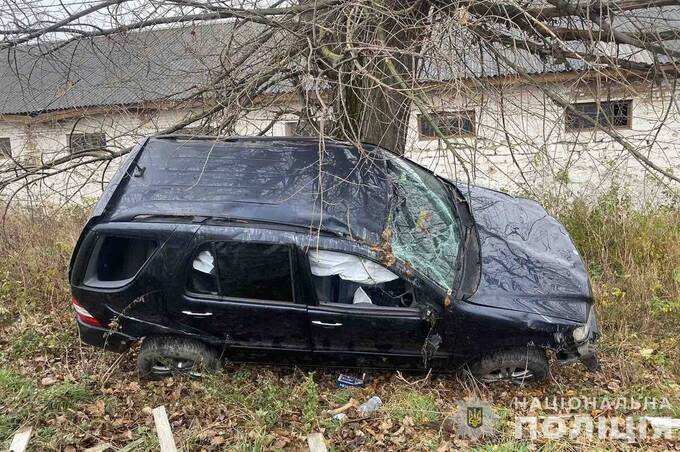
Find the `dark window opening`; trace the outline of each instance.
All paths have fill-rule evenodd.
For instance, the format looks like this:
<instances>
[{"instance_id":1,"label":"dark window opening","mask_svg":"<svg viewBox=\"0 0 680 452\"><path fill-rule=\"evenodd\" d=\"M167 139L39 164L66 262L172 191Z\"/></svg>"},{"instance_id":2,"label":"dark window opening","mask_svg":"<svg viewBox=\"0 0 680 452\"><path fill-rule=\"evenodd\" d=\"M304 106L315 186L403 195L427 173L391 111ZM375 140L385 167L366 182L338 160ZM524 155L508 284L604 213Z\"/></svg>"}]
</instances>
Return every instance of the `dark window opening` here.
<instances>
[{"instance_id":1,"label":"dark window opening","mask_svg":"<svg viewBox=\"0 0 680 452\"><path fill-rule=\"evenodd\" d=\"M405 308L414 307L415 297L413 287L401 278L384 283L367 285L345 280L336 275L328 276L316 276L312 276L319 303L335 303L360 307L380 307ZM364 293L357 293L360 289Z\"/></svg>"},{"instance_id":2,"label":"dark window opening","mask_svg":"<svg viewBox=\"0 0 680 452\"><path fill-rule=\"evenodd\" d=\"M157 247L153 241L145 239L125 237L107 236L100 239L95 247L86 276L87 283L91 285L96 282L125 281L130 279L138 272Z\"/></svg>"},{"instance_id":3,"label":"dark window opening","mask_svg":"<svg viewBox=\"0 0 680 452\"><path fill-rule=\"evenodd\" d=\"M218 242L201 247L192 262L188 284L188 290L195 293L218 295L225 297L272 301L293 302L293 290L291 256L290 247L285 245L230 242Z\"/></svg>"},{"instance_id":4,"label":"dark window opening","mask_svg":"<svg viewBox=\"0 0 680 452\"><path fill-rule=\"evenodd\" d=\"M11 147L11 142L10 138L6 137L2 137L1 139L0 137L0 159L10 159L12 158Z\"/></svg>"},{"instance_id":5,"label":"dark window opening","mask_svg":"<svg viewBox=\"0 0 680 452\"><path fill-rule=\"evenodd\" d=\"M473 109L468 111L448 112L434 112L429 115L434 125L429 121L421 114L417 116L419 135L424 138L439 138L434 126L435 124L444 136L450 137L475 135L475 113Z\"/></svg>"},{"instance_id":6,"label":"dark window opening","mask_svg":"<svg viewBox=\"0 0 680 452\"><path fill-rule=\"evenodd\" d=\"M107 145L106 137L104 133L75 133L68 136L69 150L72 153L100 150L105 149Z\"/></svg>"},{"instance_id":7,"label":"dark window opening","mask_svg":"<svg viewBox=\"0 0 680 452\"><path fill-rule=\"evenodd\" d=\"M570 109L565 110L566 131L591 130L597 127L605 128L610 127L630 127L632 122L632 100L625 100L623 101L592 102L571 104L580 114L577 114ZM585 115L589 120L580 115Z\"/></svg>"}]
</instances>

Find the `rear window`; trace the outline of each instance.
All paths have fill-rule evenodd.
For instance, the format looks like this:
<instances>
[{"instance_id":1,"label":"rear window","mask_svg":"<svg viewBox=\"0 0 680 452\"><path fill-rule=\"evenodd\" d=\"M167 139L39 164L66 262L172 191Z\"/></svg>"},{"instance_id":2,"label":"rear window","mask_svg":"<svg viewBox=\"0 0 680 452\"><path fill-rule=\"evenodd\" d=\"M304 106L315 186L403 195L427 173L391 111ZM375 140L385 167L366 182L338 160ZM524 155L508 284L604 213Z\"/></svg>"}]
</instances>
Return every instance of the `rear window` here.
<instances>
[{"instance_id":1,"label":"rear window","mask_svg":"<svg viewBox=\"0 0 680 452\"><path fill-rule=\"evenodd\" d=\"M99 286L125 282L134 277L151 255L156 247L155 243L151 240L141 238L108 236L103 236L97 242L89 262L85 280L85 284Z\"/></svg>"}]
</instances>

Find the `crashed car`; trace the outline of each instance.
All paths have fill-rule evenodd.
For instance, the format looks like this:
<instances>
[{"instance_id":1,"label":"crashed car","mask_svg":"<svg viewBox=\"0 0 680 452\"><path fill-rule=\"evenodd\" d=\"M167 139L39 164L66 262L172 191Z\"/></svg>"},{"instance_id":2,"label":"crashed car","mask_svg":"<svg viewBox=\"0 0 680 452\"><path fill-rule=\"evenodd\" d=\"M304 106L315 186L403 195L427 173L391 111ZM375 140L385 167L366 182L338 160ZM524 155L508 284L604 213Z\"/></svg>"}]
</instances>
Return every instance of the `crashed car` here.
<instances>
[{"instance_id":1,"label":"crashed car","mask_svg":"<svg viewBox=\"0 0 680 452\"><path fill-rule=\"evenodd\" d=\"M82 342L120 352L141 340L138 364L141 377L156 378L175 373L196 375L229 360L330 367L468 369L483 382L541 383L549 376L548 350L561 362L581 361L591 369L597 366L594 344L599 334L586 268L566 230L537 203L487 189L451 182L412 162L376 146L351 144L316 138L225 138L172 135L148 138L134 149L104 191L77 243L69 271L76 320Z\"/></svg>"}]
</instances>

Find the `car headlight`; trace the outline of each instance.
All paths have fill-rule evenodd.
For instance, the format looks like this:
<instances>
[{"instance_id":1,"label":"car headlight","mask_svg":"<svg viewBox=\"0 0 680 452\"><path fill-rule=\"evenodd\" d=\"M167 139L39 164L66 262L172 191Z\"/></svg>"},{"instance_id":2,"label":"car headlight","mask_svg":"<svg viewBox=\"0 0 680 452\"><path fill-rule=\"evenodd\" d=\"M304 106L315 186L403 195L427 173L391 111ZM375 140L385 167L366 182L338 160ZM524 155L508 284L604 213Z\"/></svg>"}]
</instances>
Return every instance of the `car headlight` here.
<instances>
[{"instance_id":1,"label":"car headlight","mask_svg":"<svg viewBox=\"0 0 680 452\"><path fill-rule=\"evenodd\" d=\"M584 342L589 336L591 331L591 327L596 323L595 314L592 305L589 311L587 320L585 324L576 328L572 331L572 335L576 343Z\"/></svg>"},{"instance_id":2,"label":"car headlight","mask_svg":"<svg viewBox=\"0 0 680 452\"><path fill-rule=\"evenodd\" d=\"M578 343L585 341L588 337L589 331L589 324L585 324L585 325L575 328L572 333L574 340Z\"/></svg>"}]
</instances>

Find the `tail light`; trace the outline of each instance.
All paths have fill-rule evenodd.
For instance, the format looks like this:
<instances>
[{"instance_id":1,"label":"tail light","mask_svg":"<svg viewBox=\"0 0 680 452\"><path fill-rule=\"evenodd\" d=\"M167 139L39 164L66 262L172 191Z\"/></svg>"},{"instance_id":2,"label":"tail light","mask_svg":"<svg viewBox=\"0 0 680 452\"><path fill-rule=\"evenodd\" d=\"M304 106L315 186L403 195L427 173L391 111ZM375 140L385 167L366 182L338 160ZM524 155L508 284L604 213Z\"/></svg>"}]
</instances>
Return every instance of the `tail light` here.
<instances>
[{"instance_id":1,"label":"tail light","mask_svg":"<svg viewBox=\"0 0 680 452\"><path fill-rule=\"evenodd\" d=\"M97 327L102 327L101 323L90 313L74 298L72 298L72 304L75 311L76 317L81 321L86 324Z\"/></svg>"}]
</instances>

